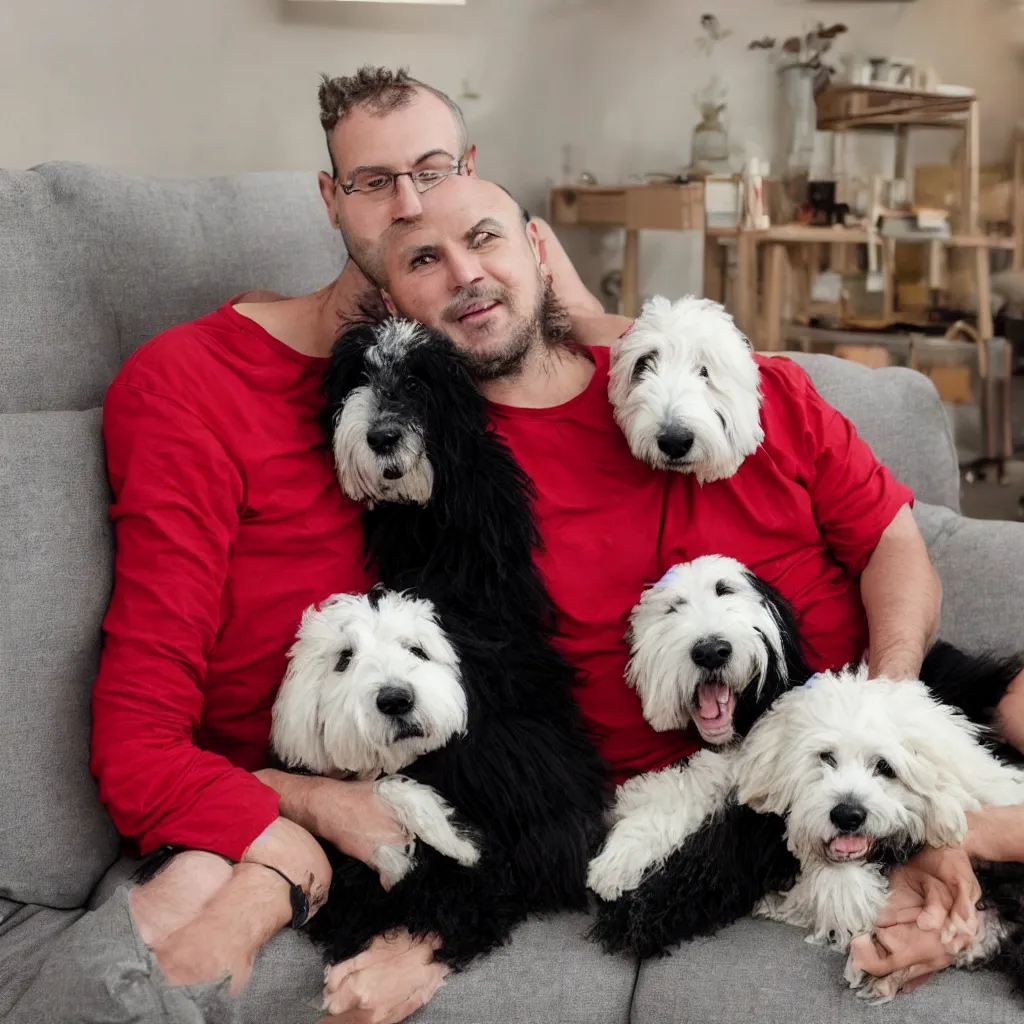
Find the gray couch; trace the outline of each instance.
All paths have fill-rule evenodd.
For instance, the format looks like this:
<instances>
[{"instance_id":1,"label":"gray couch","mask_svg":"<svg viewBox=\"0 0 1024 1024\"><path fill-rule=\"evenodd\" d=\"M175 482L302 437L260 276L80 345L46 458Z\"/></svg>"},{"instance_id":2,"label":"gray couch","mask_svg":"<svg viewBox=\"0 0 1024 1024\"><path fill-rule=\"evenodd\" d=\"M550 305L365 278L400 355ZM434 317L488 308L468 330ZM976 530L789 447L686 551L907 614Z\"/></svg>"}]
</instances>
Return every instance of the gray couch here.
<instances>
[{"instance_id":1,"label":"gray couch","mask_svg":"<svg viewBox=\"0 0 1024 1024\"><path fill-rule=\"evenodd\" d=\"M0 1020L18 1006L18 1019L42 1020L43 991L60 985L61 950L74 939L76 920L111 893L128 868L118 860L118 838L100 806L88 768L89 698L111 578L111 549L99 408L105 389L126 355L163 327L204 314L231 295L255 286L295 294L327 283L343 258L323 215L312 176L275 174L176 182L147 180L71 164L50 164L29 172L0 172ZM425 1022L576 1022L580 1024L785 1021L959 1022L1020 1020L1021 1008L998 975L948 973L882 1010L863 1007L842 986L840 961L784 926L748 920L666 958L643 963L605 956L582 938L587 919L569 915L523 926L510 945L450 982L416 1019ZM826 398L854 420L875 451L919 496L917 515L945 584L944 635L969 646L1017 645L1024 602L1024 524L972 522L959 517L957 466L945 419L933 386L922 376L900 369L874 371L821 356L801 358ZM241 1019L268 1024L308 1018L321 974L317 957L302 937L283 932L263 951L241 1006Z\"/></svg>"}]
</instances>

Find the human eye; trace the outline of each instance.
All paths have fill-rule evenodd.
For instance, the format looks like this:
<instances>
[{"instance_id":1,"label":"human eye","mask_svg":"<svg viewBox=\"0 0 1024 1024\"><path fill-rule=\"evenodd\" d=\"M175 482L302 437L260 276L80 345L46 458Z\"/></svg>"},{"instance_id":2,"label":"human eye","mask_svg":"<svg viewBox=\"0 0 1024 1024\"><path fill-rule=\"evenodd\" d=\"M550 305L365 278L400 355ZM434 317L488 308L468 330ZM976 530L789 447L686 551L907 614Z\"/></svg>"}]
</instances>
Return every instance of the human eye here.
<instances>
[{"instance_id":1,"label":"human eye","mask_svg":"<svg viewBox=\"0 0 1024 1024\"><path fill-rule=\"evenodd\" d=\"M391 183L391 176L389 172L373 171L370 172L364 172L356 176L354 183L356 188L362 191L377 191L386 187Z\"/></svg>"},{"instance_id":2,"label":"human eye","mask_svg":"<svg viewBox=\"0 0 1024 1024\"><path fill-rule=\"evenodd\" d=\"M430 184L435 183L447 175L448 171L432 168L425 168L414 172L413 177L419 182L425 184Z\"/></svg>"},{"instance_id":3,"label":"human eye","mask_svg":"<svg viewBox=\"0 0 1024 1024\"><path fill-rule=\"evenodd\" d=\"M409 268L413 270L420 269L436 262L436 255L432 252L420 252L409 259Z\"/></svg>"},{"instance_id":4,"label":"human eye","mask_svg":"<svg viewBox=\"0 0 1024 1024\"><path fill-rule=\"evenodd\" d=\"M483 247L493 240L497 240L500 236L493 232L485 229L481 229L474 234L471 240L470 247L475 249Z\"/></svg>"}]
</instances>

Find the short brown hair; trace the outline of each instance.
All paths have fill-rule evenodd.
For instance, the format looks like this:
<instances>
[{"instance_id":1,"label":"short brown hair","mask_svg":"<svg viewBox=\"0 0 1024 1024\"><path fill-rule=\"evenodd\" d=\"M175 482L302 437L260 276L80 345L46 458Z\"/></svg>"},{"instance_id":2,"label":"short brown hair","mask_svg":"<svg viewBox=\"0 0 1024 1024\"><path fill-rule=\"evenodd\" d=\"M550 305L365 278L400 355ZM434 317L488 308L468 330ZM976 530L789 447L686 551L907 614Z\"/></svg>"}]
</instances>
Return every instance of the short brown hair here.
<instances>
[{"instance_id":1,"label":"short brown hair","mask_svg":"<svg viewBox=\"0 0 1024 1024\"><path fill-rule=\"evenodd\" d=\"M319 89L320 120L327 137L327 146L333 175L336 179L338 171L330 140L331 132L354 108L363 107L374 116L383 116L407 106L412 102L417 90L423 90L439 98L448 108L456 125L460 141L460 153L452 155L461 158L466 148L467 136L464 117L458 105L443 92L409 76L407 68L393 71L387 68L366 65L350 76L332 78L323 73Z\"/></svg>"}]
</instances>

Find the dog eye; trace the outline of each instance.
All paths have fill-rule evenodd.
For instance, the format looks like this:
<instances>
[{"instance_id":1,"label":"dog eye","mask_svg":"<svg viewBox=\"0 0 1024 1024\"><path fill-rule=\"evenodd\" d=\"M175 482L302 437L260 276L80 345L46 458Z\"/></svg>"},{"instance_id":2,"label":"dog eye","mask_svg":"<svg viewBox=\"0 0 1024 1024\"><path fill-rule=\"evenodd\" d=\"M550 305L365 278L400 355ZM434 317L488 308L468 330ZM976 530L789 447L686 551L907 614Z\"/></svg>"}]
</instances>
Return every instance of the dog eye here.
<instances>
[{"instance_id":1,"label":"dog eye","mask_svg":"<svg viewBox=\"0 0 1024 1024\"><path fill-rule=\"evenodd\" d=\"M890 779L896 779L896 772L885 758L880 758L875 762L874 769L874 774Z\"/></svg>"},{"instance_id":2,"label":"dog eye","mask_svg":"<svg viewBox=\"0 0 1024 1024\"><path fill-rule=\"evenodd\" d=\"M737 590L724 580L719 580L716 584L715 590L716 596L721 597L735 594Z\"/></svg>"},{"instance_id":3,"label":"dog eye","mask_svg":"<svg viewBox=\"0 0 1024 1024\"><path fill-rule=\"evenodd\" d=\"M353 650L349 648L342 651L335 666L335 671L342 674L350 665L353 655Z\"/></svg>"},{"instance_id":4,"label":"dog eye","mask_svg":"<svg viewBox=\"0 0 1024 1024\"><path fill-rule=\"evenodd\" d=\"M835 756L830 751L824 751L818 754L820 762L830 767L835 768L837 764Z\"/></svg>"},{"instance_id":5,"label":"dog eye","mask_svg":"<svg viewBox=\"0 0 1024 1024\"><path fill-rule=\"evenodd\" d=\"M653 365L656 358L656 353L652 351L644 354L637 361L634 366L630 383L635 384Z\"/></svg>"},{"instance_id":6,"label":"dog eye","mask_svg":"<svg viewBox=\"0 0 1024 1024\"><path fill-rule=\"evenodd\" d=\"M709 379L709 374L708 370L706 366L701 366L699 372L699 376L704 379Z\"/></svg>"},{"instance_id":7,"label":"dog eye","mask_svg":"<svg viewBox=\"0 0 1024 1024\"><path fill-rule=\"evenodd\" d=\"M421 646L415 645L408 648L409 652L418 659L425 661L429 660L427 653Z\"/></svg>"}]
</instances>

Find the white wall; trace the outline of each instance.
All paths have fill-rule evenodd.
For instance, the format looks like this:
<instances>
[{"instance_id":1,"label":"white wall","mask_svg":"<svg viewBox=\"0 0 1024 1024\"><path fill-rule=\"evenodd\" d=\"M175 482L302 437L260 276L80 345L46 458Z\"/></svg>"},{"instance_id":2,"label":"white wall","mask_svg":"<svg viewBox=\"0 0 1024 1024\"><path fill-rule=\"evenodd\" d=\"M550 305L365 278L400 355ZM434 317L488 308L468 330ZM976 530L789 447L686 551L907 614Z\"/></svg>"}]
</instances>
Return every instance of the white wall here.
<instances>
[{"instance_id":1,"label":"white wall","mask_svg":"<svg viewBox=\"0 0 1024 1024\"><path fill-rule=\"evenodd\" d=\"M914 3L806 3L799 0L468 0L467 7L419 7L277 0L1 0L0 5L0 166L23 167L48 159L76 159L158 175L206 174L251 169L319 168L324 162L323 140L317 120L316 81L318 72L346 73L361 63L409 64L414 74L458 96L466 79L482 99L463 101L484 172L511 187L531 206L542 205L548 187L560 174L563 145L573 143L586 166L603 178L686 165L696 111L692 96L714 70L728 83L731 135L771 150L775 107L774 79L762 55L745 52L749 39L798 31L816 17L850 24L850 48L915 57L934 65L943 79L975 86L983 103L983 147L987 158L1002 157L1013 124L1024 112L1023 15L1007 0L918 0ZM697 284L694 240L660 234L643 238L645 289L677 291ZM698 17L709 8L735 33L708 59L694 48ZM581 231L569 239L572 253L593 276L601 259L601 240ZM929 156L946 154L948 142L925 143Z\"/></svg>"}]
</instances>

